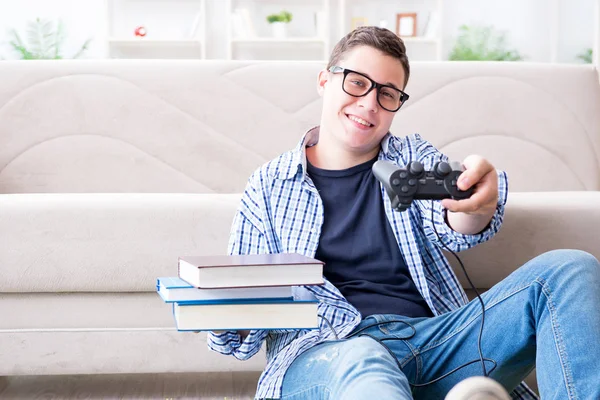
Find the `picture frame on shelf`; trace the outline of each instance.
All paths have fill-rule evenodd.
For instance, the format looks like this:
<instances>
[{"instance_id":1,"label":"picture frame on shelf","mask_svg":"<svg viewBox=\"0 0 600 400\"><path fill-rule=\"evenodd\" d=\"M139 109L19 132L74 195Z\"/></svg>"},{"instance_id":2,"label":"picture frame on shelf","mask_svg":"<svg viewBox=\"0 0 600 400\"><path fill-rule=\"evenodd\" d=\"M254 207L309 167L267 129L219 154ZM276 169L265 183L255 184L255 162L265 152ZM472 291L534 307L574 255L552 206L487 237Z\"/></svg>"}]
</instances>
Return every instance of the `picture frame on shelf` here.
<instances>
[{"instance_id":1,"label":"picture frame on shelf","mask_svg":"<svg viewBox=\"0 0 600 400\"><path fill-rule=\"evenodd\" d=\"M401 37L417 37L417 13L397 13L396 16L396 34Z\"/></svg>"},{"instance_id":2,"label":"picture frame on shelf","mask_svg":"<svg viewBox=\"0 0 600 400\"><path fill-rule=\"evenodd\" d=\"M351 20L351 31L352 31L361 26L365 26L368 25L368 19L365 17L353 17Z\"/></svg>"}]
</instances>

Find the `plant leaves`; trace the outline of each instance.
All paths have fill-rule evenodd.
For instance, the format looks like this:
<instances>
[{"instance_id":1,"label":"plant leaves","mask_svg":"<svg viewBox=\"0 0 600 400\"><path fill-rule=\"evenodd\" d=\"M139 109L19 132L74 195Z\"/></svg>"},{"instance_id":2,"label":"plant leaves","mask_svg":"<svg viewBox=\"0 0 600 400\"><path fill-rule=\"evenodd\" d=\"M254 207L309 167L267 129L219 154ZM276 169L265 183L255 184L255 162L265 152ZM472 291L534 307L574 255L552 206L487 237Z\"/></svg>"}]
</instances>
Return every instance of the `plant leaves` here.
<instances>
[{"instance_id":1,"label":"plant leaves","mask_svg":"<svg viewBox=\"0 0 600 400\"><path fill-rule=\"evenodd\" d=\"M471 26L463 25L459 27L459 35L449 56L449 60L458 60L481 61L489 60L494 61L516 61L524 59L516 50L506 49L506 39L505 34L495 31L493 27L489 26Z\"/></svg>"},{"instance_id":2,"label":"plant leaves","mask_svg":"<svg viewBox=\"0 0 600 400\"><path fill-rule=\"evenodd\" d=\"M21 59L63 59L62 51L64 42L66 38L65 30L63 22L59 19L55 26L53 21L36 18L35 20L28 23L26 30L27 44L22 40L18 32L14 29L9 32L13 39L9 43L13 50L18 53ZM87 49L91 39L88 38L72 58L79 58Z\"/></svg>"}]
</instances>

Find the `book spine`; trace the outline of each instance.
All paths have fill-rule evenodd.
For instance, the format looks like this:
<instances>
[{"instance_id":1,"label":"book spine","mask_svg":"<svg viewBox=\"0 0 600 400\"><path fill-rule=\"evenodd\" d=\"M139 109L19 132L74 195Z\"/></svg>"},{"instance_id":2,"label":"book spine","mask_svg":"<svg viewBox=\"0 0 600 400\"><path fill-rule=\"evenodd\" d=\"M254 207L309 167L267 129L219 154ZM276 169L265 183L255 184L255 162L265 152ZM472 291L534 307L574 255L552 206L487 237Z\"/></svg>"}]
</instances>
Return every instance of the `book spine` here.
<instances>
[{"instance_id":1,"label":"book spine","mask_svg":"<svg viewBox=\"0 0 600 400\"><path fill-rule=\"evenodd\" d=\"M275 297L273 298L250 298L228 299L202 300L182 300L170 301L182 306L193 305L208 305L231 304L265 304L284 303L293 304L301 302L299 301L294 301L292 297Z\"/></svg>"}]
</instances>

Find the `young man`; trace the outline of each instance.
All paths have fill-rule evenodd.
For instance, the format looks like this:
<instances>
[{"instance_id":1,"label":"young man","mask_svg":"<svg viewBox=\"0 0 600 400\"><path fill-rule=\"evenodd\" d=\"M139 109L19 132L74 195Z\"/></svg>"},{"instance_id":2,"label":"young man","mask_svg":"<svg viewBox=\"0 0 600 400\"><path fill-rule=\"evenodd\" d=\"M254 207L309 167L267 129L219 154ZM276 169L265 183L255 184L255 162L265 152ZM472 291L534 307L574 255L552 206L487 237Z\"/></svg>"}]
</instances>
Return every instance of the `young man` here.
<instances>
[{"instance_id":1,"label":"young man","mask_svg":"<svg viewBox=\"0 0 600 400\"><path fill-rule=\"evenodd\" d=\"M507 194L507 176L481 157L471 155L464 160L465 171L458 184L461 189L474 188L474 193L468 200L416 201L405 212L396 212L371 169L376 160L386 160L403 167L417 159L428 169L446 157L418 135L401 138L390 135L389 128L396 113L409 96L404 93L410 70L402 40L386 29L365 26L348 34L336 46L326 69L318 75L318 90L324 101L320 126L309 130L296 148L259 168L250 178L233 224L229 250L230 254L297 252L325 261L325 286L296 287L296 297L319 299L320 330L227 332L209 333L208 344L214 350L244 360L256 354L266 339L268 364L259 381L256 398L309 399L442 399L458 382L483 373L478 346L482 304L468 301L441 249L464 250L492 238L501 226ZM482 296L486 308L481 347L486 372L517 398L528 399L536 396L520 383L536 365L540 390L545 399L600 398L600 373L596 362L600 357L600 289L600 266L594 257L584 252L563 250L546 253L529 262Z\"/></svg>"}]
</instances>

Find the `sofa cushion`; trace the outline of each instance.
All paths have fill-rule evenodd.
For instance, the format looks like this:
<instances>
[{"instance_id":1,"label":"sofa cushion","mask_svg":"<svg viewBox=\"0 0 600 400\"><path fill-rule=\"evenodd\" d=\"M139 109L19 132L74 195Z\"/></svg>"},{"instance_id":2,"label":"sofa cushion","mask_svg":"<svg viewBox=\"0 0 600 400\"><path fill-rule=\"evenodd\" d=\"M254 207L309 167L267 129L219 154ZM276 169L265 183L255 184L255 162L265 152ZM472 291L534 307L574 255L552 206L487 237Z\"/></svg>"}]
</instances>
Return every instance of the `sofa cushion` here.
<instances>
[{"instance_id":1,"label":"sofa cushion","mask_svg":"<svg viewBox=\"0 0 600 400\"><path fill-rule=\"evenodd\" d=\"M15 194L0 196L0 274L0 292L154 292L157 277L177 275L177 258L182 255L226 254L231 223L241 196L217 194ZM550 192L546 193L510 193L503 227L494 239L460 254L477 288L489 288L527 261L545 251L567 247L585 250L600 258L596 235L600 221L600 192ZM463 273L457 268L457 274L461 280ZM453 257L448 257L456 268Z\"/></svg>"},{"instance_id":2,"label":"sofa cushion","mask_svg":"<svg viewBox=\"0 0 600 400\"><path fill-rule=\"evenodd\" d=\"M319 62L275 61L89 60L44 61L5 61L0 64L0 127L0 193L73 192L209 192L224 193L241 192L249 175L264 162L293 147L305 130L320 122L321 100L316 89L317 74L325 65ZM472 153L484 155L510 174L512 191L600 190L600 87L594 66L495 62L413 62L411 66L411 77L406 90L412 96L395 118L391 131L399 137L417 132L458 161Z\"/></svg>"},{"instance_id":3,"label":"sofa cushion","mask_svg":"<svg viewBox=\"0 0 600 400\"><path fill-rule=\"evenodd\" d=\"M172 305L164 302L157 293L148 292L142 293L97 293L0 293L0 313L3 317L0 321L0 332L9 330L30 331L59 331L86 330L99 331L148 329L172 331L175 326L172 313Z\"/></svg>"},{"instance_id":4,"label":"sofa cushion","mask_svg":"<svg viewBox=\"0 0 600 400\"><path fill-rule=\"evenodd\" d=\"M0 292L77 292L155 291L156 278L162 276L177 276L177 258L182 255L226 254L229 233L240 195L230 194L15 194L0 196L0 287Z\"/></svg>"}]
</instances>

